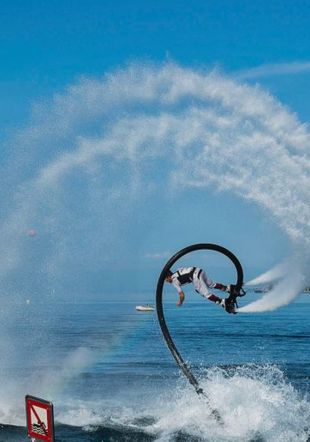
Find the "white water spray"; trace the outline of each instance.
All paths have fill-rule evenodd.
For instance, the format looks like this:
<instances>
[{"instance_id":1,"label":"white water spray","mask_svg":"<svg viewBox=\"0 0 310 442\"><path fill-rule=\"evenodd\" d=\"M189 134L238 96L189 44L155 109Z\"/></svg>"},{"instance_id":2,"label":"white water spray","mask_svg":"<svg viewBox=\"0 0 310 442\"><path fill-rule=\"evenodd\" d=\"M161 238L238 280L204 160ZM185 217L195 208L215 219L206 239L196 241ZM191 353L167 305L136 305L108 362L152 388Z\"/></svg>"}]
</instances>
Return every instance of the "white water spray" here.
<instances>
[{"instance_id":1,"label":"white water spray","mask_svg":"<svg viewBox=\"0 0 310 442\"><path fill-rule=\"evenodd\" d=\"M158 67L137 64L106 76L101 80L82 80L48 103L38 107L30 126L15 137L11 144L12 157L8 167L1 175L3 195L10 191L11 198L3 204L0 230L2 245L0 257L1 293L13 299L20 290L23 299L42 297L48 299L57 287L80 287L85 278L80 275L96 270L98 274L111 266L111 255L117 253L115 261L119 262L122 257L122 240L129 236L123 226L138 229L141 204L151 203L154 196L159 193L165 198L177 198L189 189L212 189L233 194L258 206L285 232L295 254L287 265L289 275L286 281L258 303L246 307L243 311L266 311L286 304L297 296L302 285L309 284L310 198L309 150L310 138L308 128L274 98L259 88L241 84L215 72L200 72L170 64ZM3 311L2 333L5 337L7 322L14 319L13 308ZM34 226L38 234L33 239L24 234Z\"/></svg>"},{"instance_id":2,"label":"white water spray","mask_svg":"<svg viewBox=\"0 0 310 442\"><path fill-rule=\"evenodd\" d=\"M267 284L273 282L282 278L291 272L291 267L289 262L285 262L276 266L251 280L247 282L246 281L246 286L253 286L261 284Z\"/></svg>"},{"instance_id":3,"label":"white water spray","mask_svg":"<svg viewBox=\"0 0 310 442\"><path fill-rule=\"evenodd\" d=\"M304 278L302 274L298 273L298 271L290 271L292 272L281 281L271 290L265 294L262 298L247 305L238 309L238 313L249 313L269 311L275 310L277 308L288 304L294 300L304 287Z\"/></svg>"},{"instance_id":4,"label":"white water spray","mask_svg":"<svg viewBox=\"0 0 310 442\"><path fill-rule=\"evenodd\" d=\"M95 224L93 239L88 238L95 246L98 242L98 225L100 225L101 247L117 240L117 229L138 198L150 199L156 190L170 188L175 193L190 188L211 188L232 193L261 207L286 233L294 248L299 264L288 263L292 279L296 281L300 279L294 272L302 273L307 284L308 275L310 232L309 217L310 184L309 171L309 133L307 127L274 98L259 88L243 85L215 72L203 73L170 64L159 67L147 67L138 64L106 76L101 80L84 80L68 89L67 93L55 97L53 101L39 108L30 127L22 132L14 142L16 153L12 155L12 164L22 166L19 174L9 169L10 177L16 176L18 189L1 227L1 237L5 238L0 256L2 281L9 275L22 271L27 255L27 245L20 233L35 223L47 237L53 231L53 240L46 243L47 254L40 259L41 270L52 279L61 278L62 266L72 261L72 243L76 249L78 231L83 229L83 219L67 209L66 198L76 207L78 201L71 189L80 188L79 203L85 213L92 213L106 222ZM286 297L286 287L277 292L277 302L271 304L281 306L298 295L299 281ZM27 151L27 155L21 154L21 145ZM34 159L39 166L33 170ZM163 178L159 184L158 173Z\"/></svg>"},{"instance_id":5,"label":"white water spray","mask_svg":"<svg viewBox=\"0 0 310 442\"><path fill-rule=\"evenodd\" d=\"M134 405L134 409L124 398L119 406L119 399L115 404L103 399L99 404L84 401L66 404L56 417L58 421L69 425L86 427L89 432L99 427L115 428L126 433L130 430L142 431L146 440L150 435L158 442L174 441L182 437L185 440L197 440L225 442L247 442L251 440L265 440L271 442L293 442L297 441L304 442L308 440L308 424L310 416L310 404L293 386L287 383L282 372L276 366L261 366L250 365L231 369L229 373L221 368L209 369L202 383L204 388L208 390L211 401L221 413L225 425L218 424L208 413L202 399L197 401L197 395L189 385L180 387L173 391L168 391L156 397L152 394L141 402Z\"/></svg>"},{"instance_id":6,"label":"white water spray","mask_svg":"<svg viewBox=\"0 0 310 442\"><path fill-rule=\"evenodd\" d=\"M300 268L292 262L284 262L248 282L247 281L247 286L254 286L258 284L266 284L273 283L273 287L260 299L237 310L240 313L249 313L269 311L275 310L277 308L288 304L294 300L298 294L302 291L305 286L305 276L300 272Z\"/></svg>"}]
</instances>

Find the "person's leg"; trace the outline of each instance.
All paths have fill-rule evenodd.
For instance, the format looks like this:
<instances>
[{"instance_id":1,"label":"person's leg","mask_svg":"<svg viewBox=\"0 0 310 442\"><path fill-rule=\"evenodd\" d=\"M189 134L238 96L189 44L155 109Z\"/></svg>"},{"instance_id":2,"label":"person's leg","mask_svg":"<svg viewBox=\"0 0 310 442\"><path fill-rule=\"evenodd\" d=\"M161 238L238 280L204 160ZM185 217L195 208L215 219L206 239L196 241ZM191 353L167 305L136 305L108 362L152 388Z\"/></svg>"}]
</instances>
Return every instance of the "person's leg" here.
<instances>
[{"instance_id":1,"label":"person's leg","mask_svg":"<svg viewBox=\"0 0 310 442\"><path fill-rule=\"evenodd\" d=\"M211 301L216 303L217 304L222 304L223 300L223 299L220 298L213 294L210 294L207 299Z\"/></svg>"},{"instance_id":2,"label":"person's leg","mask_svg":"<svg viewBox=\"0 0 310 442\"><path fill-rule=\"evenodd\" d=\"M218 304L221 304L222 301L223 300L212 293L210 293L208 287L212 287L213 289L214 284L212 280L208 279L207 275L206 275L205 271L201 271L199 277L194 279L195 290L205 298L209 300Z\"/></svg>"},{"instance_id":3,"label":"person's leg","mask_svg":"<svg viewBox=\"0 0 310 442\"><path fill-rule=\"evenodd\" d=\"M222 306L228 313L236 313L235 308L231 308L227 303L227 299L223 299L218 297L212 293L209 292L209 288L216 288L225 291L227 290L229 286L225 286L219 283L215 283L207 277L206 273L203 271L199 274L200 278L195 278L194 281L195 287L197 292L201 294L202 296L215 303Z\"/></svg>"},{"instance_id":4,"label":"person's leg","mask_svg":"<svg viewBox=\"0 0 310 442\"><path fill-rule=\"evenodd\" d=\"M227 286L220 283L214 283L214 286L211 288L217 289L222 291L226 291L227 290Z\"/></svg>"},{"instance_id":5,"label":"person's leg","mask_svg":"<svg viewBox=\"0 0 310 442\"><path fill-rule=\"evenodd\" d=\"M221 283L215 282L213 280L209 279L205 271L202 271L201 273L201 277L206 285L208 286L206 287L217 289L219 290L226 291L227 287L227 286Z\"/></svg>"}]
</instances>

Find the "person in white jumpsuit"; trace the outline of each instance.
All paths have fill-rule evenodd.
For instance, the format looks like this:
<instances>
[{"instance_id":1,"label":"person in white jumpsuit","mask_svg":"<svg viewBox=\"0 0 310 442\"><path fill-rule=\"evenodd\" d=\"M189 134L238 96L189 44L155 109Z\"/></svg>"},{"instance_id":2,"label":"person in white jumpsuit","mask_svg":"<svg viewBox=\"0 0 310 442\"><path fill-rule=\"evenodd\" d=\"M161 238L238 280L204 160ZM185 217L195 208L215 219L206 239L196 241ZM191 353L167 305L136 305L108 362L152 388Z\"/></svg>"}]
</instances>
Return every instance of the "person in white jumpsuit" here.
<instances>
[{"instance_id":1,"label":"person in white jumpsuit","mask_svg":"<svg viewBox=\"0 0 310 442\"><path fill-rule=\"evenodd\" d=\"M220 298L209 291L209 289L217 289L229 293L230 289L229 285L227 286L220 283L214 282L210 279L208 277L206 273L203 269L196 267L183 267L174 272L170 270L168 271L166 276L165 281L172 284L176 289L179 295L179 301L177 302L177 306L182 306L185 298L185 295L182 289L183 285L192 283L197 293L198 293L205 298L220 305L225 309L225 299Z\"/></svg>"}]
</instances>

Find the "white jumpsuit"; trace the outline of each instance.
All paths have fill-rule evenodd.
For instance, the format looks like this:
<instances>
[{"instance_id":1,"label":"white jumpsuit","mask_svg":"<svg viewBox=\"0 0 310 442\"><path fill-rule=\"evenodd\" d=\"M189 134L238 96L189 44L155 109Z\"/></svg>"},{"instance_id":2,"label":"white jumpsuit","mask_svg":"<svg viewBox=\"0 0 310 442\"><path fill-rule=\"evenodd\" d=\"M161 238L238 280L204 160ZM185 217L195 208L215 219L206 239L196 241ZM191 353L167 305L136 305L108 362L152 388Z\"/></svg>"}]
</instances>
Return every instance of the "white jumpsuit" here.
<instances>
[{"instance_id":1,"label":"white jumpsuit","mask_svg":"<svg viewBox=\"0 0 310 442\"><path fill-rule=\"evenodd\" d=\"M182 290L182 285L193 283L196 291L203 297L208 298L213 294L209 292L209 288L214 288L216 284L212 280L207 277L207 275L203 269L199 268L191 267L186 268L180 268L172 274L172 283L178 292L179 294Z\"/></svg>"}]
</instances>

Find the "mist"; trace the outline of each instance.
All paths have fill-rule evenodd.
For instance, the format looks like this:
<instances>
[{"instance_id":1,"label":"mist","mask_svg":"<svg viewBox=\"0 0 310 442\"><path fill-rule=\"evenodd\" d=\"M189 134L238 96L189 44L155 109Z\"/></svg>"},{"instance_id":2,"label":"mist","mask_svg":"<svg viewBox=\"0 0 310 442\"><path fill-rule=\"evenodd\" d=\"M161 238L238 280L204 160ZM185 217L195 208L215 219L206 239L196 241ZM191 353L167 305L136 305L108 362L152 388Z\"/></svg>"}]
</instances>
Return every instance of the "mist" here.
<instances>
[{"instance_id":1,"label":"mist","mask_svg":"<svg viewBox=\"0 0 310 442\"><path fill-rule=\"evenodd\" d=\"M9 142L11 154L2 173L3 189L10 189L10 199L4 201L0 228L3 241L0 258L1 292L19 294L23 297L30 291L41 296L43 291L50 295L62 287L79 287L76 275L82 273L96 275L118 262L123 269L128 256L126 238L136 230L144 206L152 207L152 201L159 193L177 207L179 198L188 191L206 192L206 229L207 227L208 193L230 194L259 208L285 235L293 256L288 258L288 265L308 282L309 246L309 130L284 105L258 86L253 87L215 71L207 72L184 68L172 63L156 66L136 63L98 79L83 78L46 102L37 103L34 107L32 121ZM39 234L31 239L25 232L34 227Z\"/></svg>"}]
</instances>

